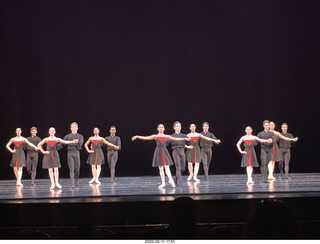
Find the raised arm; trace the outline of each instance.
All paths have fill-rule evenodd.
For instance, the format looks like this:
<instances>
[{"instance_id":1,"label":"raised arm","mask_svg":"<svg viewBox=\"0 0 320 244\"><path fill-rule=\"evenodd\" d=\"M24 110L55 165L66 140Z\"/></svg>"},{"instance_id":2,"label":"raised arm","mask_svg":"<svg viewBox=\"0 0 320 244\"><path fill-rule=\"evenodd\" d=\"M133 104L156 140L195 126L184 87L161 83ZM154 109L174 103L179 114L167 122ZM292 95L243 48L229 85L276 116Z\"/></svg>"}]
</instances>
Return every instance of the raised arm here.
<instances>
[{"instance_id":1,"label":"raised arm","mask_svg":"<svg viewBox=\"0 0 320 244\"><path fill-rule=\"evenodd\" d=\"M42 153L44 154L48 154L51 152L48 151L44 151L42 147L42 146L47 140L47 138L46 138L42 140L37 146Z\"/></svg>"},{"instance_id":2,"label":"raised arm","mask_svg":"<svg viewBox=\"0 0 320 244\"><path fill-rule=\"evenodd\" d=\"M146 140L152 140L156 139L157 135L145 136L139 136L137 135L132 137L132 141L137 140L135 139Z\"/></svg>"},{"instance_id":3,"label":"raised arm","mask_svg":"<svg viewBox=\"0 0 320 244\"><path fill-rule=\"evenodd\" d=\"M200 137L206 140L214 142L218 144L221 142L218 138L217 140L201 135L203 134L199 134Z\"/></svg>"},{"instance_id":4,"label":"raised arm","mask_svg":"<svg viewBox=\"0 0 320 244\"><path fill-rule=\"evenodd\" d=\"M116 148L114 149L119 149L119 147L107 141L103 138L101 137L102 142L107 145Z\"/></svg>"}]
</instances>

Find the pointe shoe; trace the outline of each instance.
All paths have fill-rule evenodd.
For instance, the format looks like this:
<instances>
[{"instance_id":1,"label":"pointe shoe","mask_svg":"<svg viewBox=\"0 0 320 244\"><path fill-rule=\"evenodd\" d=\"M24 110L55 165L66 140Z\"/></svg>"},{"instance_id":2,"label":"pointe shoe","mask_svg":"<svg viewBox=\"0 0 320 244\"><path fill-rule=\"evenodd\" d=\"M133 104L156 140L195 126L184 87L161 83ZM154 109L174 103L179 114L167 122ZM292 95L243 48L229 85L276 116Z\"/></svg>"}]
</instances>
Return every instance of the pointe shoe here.
<instances>
[{"instance_id":1,"label":"pointe shoe","mask_svg":"<svg viewBox=\"0 0 320 244\"><path fill-rule=\"evenodd\" d=\"M100 185L102 183L98 180L94 181L97 182L95 183Z\"/></svg>"},{"instance_id":2,"label":"pointe shoe","mask_svg":"<svg viewBox=\"0 0 320 244\"><path fill-rule=\"evenodd\" d=\"M162 184L157 187L159 188L163 188L165 185L165 183L162 183Z\"/></svg>"},{"instance_id":3,"label":"pointe shoe","mask_svg":"<svg viewBox=\"0 0 320 244\"><path fill-rule=\"evenodd\" d=\"M21 186L22 188L23 184L21 182L17 182L16 185L17 186Z\"/></svg>"},{"instance_id":4,"label":"pointe shoe","mask_svg":"<svg viewBox=\"0 0 320 244\"><path fill-rule=\"evenodd\" d=\"M55 186L53 183L50 188L50 190L52 190L56 187Z\"/></svg>"},{"instance_id":5,"label":"pointe shoe","mask_svg":"<svg viewBox=\"0 0 320 244\"><path fill-rule=\"evenodd\" d=\"M189 178L188 176L187 181L190 181L193 177L193 175L189 175Z\"/></svg>"},{"instance_id":6,"label":"pointe shoe","mask_svg":"<svg viewBox=\"0 0 320 244\"><path fill-rule=\"evenodd\" d=\"M194 181L199 182L201 181L196 177L193 177Z\"/></svg>"},{"instance_id":7,"label":"pointe shoe","mask_svg":"<svg viewBox=\"0 0 320 244\"><path fill-rule=\"evenodd\" d=\"M58 183L56 183L57 188L61 189L63 187Z\"/></svg>"},{"instance_id":8,"label":"pointe shoe","mask_svg":"<svg viewBox=\"0 0 320 244\"><path fill-rule=\"evenodd\" d=\"M93 179L89 181L89 184L91 184L95 182L95 179Z\"/></svg>"},{"instance_id":9,"label":"pointe shoe","mask_svg":"<svg viewBox=\"0 0 320 244\"><path fill-rule=\"evenodd\" d=\"M268 180L272 180L272 181L276 180L276 178L272 176L270 176L269 175Z\"/></svg>"},{"instance_id":10,"label":"pointe shoe","mask_svg":"<svg viewBox=\"0 0 320 244\"><path fill-rule=\"evenodd\" d=\"M175 187L175 184L173 180L168 182L172 185L172 187L176 188Z\"/></svg>"}]
</instances>

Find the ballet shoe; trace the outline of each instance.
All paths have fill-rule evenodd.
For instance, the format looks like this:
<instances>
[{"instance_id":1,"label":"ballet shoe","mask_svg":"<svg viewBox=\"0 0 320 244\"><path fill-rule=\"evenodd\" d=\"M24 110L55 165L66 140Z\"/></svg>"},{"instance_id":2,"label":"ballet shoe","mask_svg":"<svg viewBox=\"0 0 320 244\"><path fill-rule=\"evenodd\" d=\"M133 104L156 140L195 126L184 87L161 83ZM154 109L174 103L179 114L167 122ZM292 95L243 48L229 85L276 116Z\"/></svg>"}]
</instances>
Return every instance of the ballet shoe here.
<instances>
[{"instance_id":1,"label":"ballet shoe","mask_svg":"<svg viewBox=\"0 0 320 244\"><path fill-rule=\"evenodd\" d=\"M269 180L275 181L277 179L275 177L271 176L269 176L268 179Z\"/></svg>"},{"instance_id":2,"label":"ballet shoe","mask_svg":"<svg viewBox=\"0 0 320 244\"><path fill-rule=\"evenodd\" d=\"M95 183L100 185L102 183L98 180L94 181L97 182Z\"/></svg>"},{"instance_id":3,"label":"ballet shoe","mask_svg":"<svg viewBox=\"0 0 320 244\"><path fill-rule=\"evenodd\" d=\"M201 181L196 177L193 177L194 181L199 182Z\"/></svg>"},{"instance_id":4,"label":"ballet shoe","mask_svg":"<svg viewBox=\"0 0 320 244\"><path fill-rule=\"evenodd\" d=\"M91 184L95 182L95 179L93 179L89 181L89 184Z\"/></svg>"},{"instance_id":5,"label":"ballet shoe","mask_svg":"<svg viewBox=\"0 0 320 244\"><path fill-rule=\"evenodd\" d=\"M190 181L193 177L193 175L189 175L189 178L188 176L187 181Z\"/></svg>"},{"instance_id":6,"label":"ballet shoe","mask_svg":"<svg viewBox=\"0 0 320 244\"><path fill-rule=\"evenodd\" d=\"M61 189L63 187L58 183L54 184L58 187L57 188Z\"/></svg>"},{"instance_id":7,"label":"ballet shoe","mask_svg":"<svg viewBox=\"0 0 320 244\"><path fill-rule=\"evenodd\" d=\"M56 187L55 186L53 183L50 188L50 190L52 190Z\"/></svg>"},{"instance_id":8,"label":"ballet shoe","mask_svg":"<svg viewBox=\"0 0 320 244\"><path fill-rule=\"evenodd\" d=\"M163 188L165 185L165 183L162 183L162 184L157 187L159 188Z\"/></svg>"},{"instance_id":9,"label":"ballet shoe","mask_svg":"<svg viewBox=\"0 0 320 244\"><path fill-rule=\"evenodd\" d=\"M175 184L173 180L169 181L169 182L172 186L173 187L175 188Z\"/></svg>"},{"instance_id":10,"label":"ballet shoe","mask_svg":"<svg viewBox=\"0 0 320 244\"><path fill-rule=\"evenodd\" d=\"M16 186L18 186L22 187L24 185L20 182L18 182L17 181Z\"/></svg>"}]
</instances>

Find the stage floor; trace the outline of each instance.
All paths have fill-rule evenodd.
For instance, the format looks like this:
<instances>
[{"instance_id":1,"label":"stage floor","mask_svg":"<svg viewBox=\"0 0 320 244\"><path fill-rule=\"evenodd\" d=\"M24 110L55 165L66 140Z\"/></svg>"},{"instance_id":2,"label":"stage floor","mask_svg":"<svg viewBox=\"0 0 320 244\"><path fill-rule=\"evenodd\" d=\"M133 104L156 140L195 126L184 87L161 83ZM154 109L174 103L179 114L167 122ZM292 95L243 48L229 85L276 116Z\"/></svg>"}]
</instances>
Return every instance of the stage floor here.
<instances>
[{"instance_id":1,"label":"stage floor","mask_svg":"<svg viewBox=\"0 0 320 244\"><path fill-rule=\"evenodd\" d=\"M195 200L236 199L269 198L280 198L320 196L320 173L298 173L290 175L290 180L279 179L279 175L274 175L277 179L272 183L261 183L261 176L257 174L253 176L255 183L252 185L246 185L247 177L245 174L221 175L209 175L209 181L204 181L202 176L198 177L202 182L187 181L187 175L183 176L183 188L173 188L168 182L164 188L157 188L160 183L160 176L120 177L116 178L116 183L110 184L110 178L100 178L102 185L88 184L91 178L80 178L78 187L72 189L70 179L60 179L59 182L63 188L59 189L50 190L50 179L37 179L33 188L30 184L30 180L22 180L24 187L19 187L15 186L15 180L4 180L0 181L0 203L10 203L55 202L103 202L168 201L173 200L179 196L190 196Z\"/></svg>"}]
</instances>

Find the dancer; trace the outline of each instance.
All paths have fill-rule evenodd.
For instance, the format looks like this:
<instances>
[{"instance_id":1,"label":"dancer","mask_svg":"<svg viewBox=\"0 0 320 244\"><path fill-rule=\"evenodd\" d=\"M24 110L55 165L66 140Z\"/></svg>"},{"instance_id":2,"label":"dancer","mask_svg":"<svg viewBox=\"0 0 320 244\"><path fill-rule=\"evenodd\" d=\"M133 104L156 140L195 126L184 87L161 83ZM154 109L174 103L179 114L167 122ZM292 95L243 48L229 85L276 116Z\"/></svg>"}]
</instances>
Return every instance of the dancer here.
<instances>
[{"instance_id":1,"label":"dancer","mask_svg":"<svg viewBox=\"0 0 320 244\"><path fill-rule=\"evenodd\" d=\"M185 141L170 141L172 149L172 156L175 164L176 172L176 178L175 180L177 187L182 187L182 173L185 169L185 161L186 163L185 154L185 148L192 149L192 146L185 145ZM177 122L174 122L173 127L175 131L175 133L171 135L171 137L178 138L188 138L186 134L181 133L181 124L179 121L175 121Z\"/></svg>"},{"instance_id":2,"label":"dancer","mask_svg":"<svg viewBox=\"0 0 320 244\"><path fill-rule=\"evenodd\" d=\"M255 140L260 141L258 142L272 143L272 139L264 140L252 135L252 131L253 131L251 126L247 126L245 130L246 134L245 136L242 136L236 145L239 151L242 155L241 167L246 167L247 176L248 176L247 184L253 184L254 182L252 178L253 168L253 167L257 167L259 166L254 148L255 144L254 143ZM243 151L240 146L243 141L245 149Z\"/></svg>"},{"instance_id":3,"label":"dancer","mask_svg":"<svg viewBox=\"0 0 320 244\"><path fill-rule=\"evenodd\" d=\"M205 181L208 181L209 179L209 168L212 157L212 152L213 142L200 138L200 142L199 142L201 149L200 151L201 155L201 159L203 163L203 165L205 176ZM209 129L209 124L208 122L204 122L202 125L203 131L201 134L206 137L216 140L216 143L219 144L220 142L221 141L217 139L214 134L208 131Z\"/></svg>"},{"instance_id":4,"label":"dancer","mask_svg":"<svg viewBox=\"0 0 320 244\"><path fill-rule=\"evenodd\" d=\"M115 135L116 131L116 127L115 126L111 126L110 129L110 136L106 137L105 140L119 147L120 148L116 149L112 146L107 146L107 159L109 166L111 178L111 183L115 183L115 168L118 158L118 150L122 149L121 148L121 138Z\"/></svg>"},{"instance_id":5,"label":"dancer","mask_svg":"<svg viewBox=\"0 0 320 244\"><path fill-rule=\"evenodd\" d=\"M199 164L201 160L201 158L200 149L198 144L199 142L200 137L201 138L205 140L217 143L217 144L221 142L220 140L216 140L202 135L196 132L196 128L195 124L191 124L190 127L190 131L191 131L187 136L191 139L190 143L193 147L192 149L188 149L186 153L186 157L188 162L189 176L187 179L189 181L193 178L196 182L200 182L200 181L197 177L199 169ZM194 170L193 172L193 163L195 163Z\"/></svg>"},{"instance_id":6,"label":"dancer","mask_svg":"<svg viewBox=\"0 0 320 244\"><path fill-rule=\"evenodd\" d=\"M27 146L27 171L29 175L31 178L31 186L35 186L34 180L35 182L36 173L38 162L39 155L38 150L36 150L32 147L28 145ZM41 142L41 140L37 135L37 127L32 126L30 130L31 136L27 137L27 140L31 143L36 146Z\"/></svg>"},{"instance_id":7,"label":"dancer","mask_svg":"<svg viewBox=\"0 0 320 244\"><path fill-rule=\"evenodd\" d=\"M84 139L83 135L82 135L77 132L78 130L78 123L74 122L70 124L70 128L71 132L62 139L69 141L74 140L78 140L78 142L74 144L68 144L67 147L67 152L68 150L67 157L68 165L70 173L71 184L71 188L73 188L78 185L78 181L80 173L80 162L81 164L80 157L80 150L82 150L82 145L84 141Z\"/></svg>"},{"instance_id":8,"label":"dancer","mask_svg":"<svg viewBox=\"0 0 320 244\"><path fill-rule=\"evenodd\" d=\"M69 144L73 144L78 143L78 140L68 141L62 139L57 137L55 137L56 131L54 127L49 128L49 137L43 139L38 145L38 146L40 150L44 155L42 164L42 168L47 169L48 169L48 171L51 182L50 190L52 190L56 187L60 189L63 187L58 183L59 178L59 168L61 167L59 155L57 149L57 143ZM46 142L46 150L47 151L43 150L42 145L45 144Z\"/></svg>"},{"instance_id":9,"label":"dancer","mask_svg":"<svg viewBox=\"0 0 320 244\"><path fill-rule=\"evenodd\" d=\"M277 131L275 131L275 123L271 121L270 124L270 131L274 133L275 135L276 141L277 142L273 144L273 155L272 159L270 163L269 174L269 178L275 179L273 175L274 168L275 162L278 162L283 161L282 153L281 152L277 143L281 140L287 141L291 144L290 142L295 141L299 140L298 139L297 137L295 138L289 138L282 135ZM281 172L280 170L280 174L281 176ZM270 173L271 171L271 175ZM280 167L280 164L279 165Z\"/></svg>"},{"instance_id":10,"label":"dancer","mask_svg":"<svg viewBox=\"0 0 320 244\"><path fill-rule=\"evenodd\" d=\"M137 135L133 137L132 138L133 141L137 139L146 140L155 140L156 142L156 148L154 152L152 167L158 167L159 169L159 173L161 178L162 184L158 187L161 188L165 186L165 172L169 179L169 183L173 186L171 187L175 187L175 184L172 178L170 169L170 165L173 165L173 163L169 153L166 147L166 143L168 139L173 141L177 141L190 140L187 138L175 138L171 136L164 134L165 129L163 124L159 124L157 128L158 132L158 134L154 134L149 136L139 136Z\"/></svg>"},{"instance_id":11,"label":"dancer","mask_svg":"<svg viewBox=\"0 0 320 244\"><path fill-rule=\"evenodd\" d=\"M7 143L6 147L12 154L12 159L10 165L12 168L13 166L14 173L16 177L16 185L22 187L23 185L21 182L23 169L26 165L26 160L24 150L24 146L23 144L25 143L36 150L40 150L36 146L31 143L25 138L21 136L22 132L21 128L16 128L16 137L14 137ZM10 149L12 148L10 147L13 142L14 146L14 149Z\"/></svg>"},{"instance_id":12,"label":"dancer","mask_svg":"<svg viewBox=\"0 0 320 244\"><path fill-rule=\"evenodd\" d=\"M289 177L289 164L291 156L290 147L291 149L291 141L280 139L279 145L282 156L282 160L279 162L279 166L280 176L285 179L291 179L291 177ZM281 131L282 129L281 135L287 138L294 138L292 134L290 133L288 133L288 125L287 123L283 123L281 126ZM284 177L283 175L283 168L285 172L285 173ZM284 162L284 166L283 164Z\"/></svg>"},{"instance_id":13,"label":"dancer","mask_svg":"<svg viewBox=\"0 0 320 244\"><path fill-rule=\"evenodd\" d=\"M275 134L269 130L270 128L270 121L268 120L264 120L263 123L264 130L258 133L257 137L265 140L272 139L272 143L261 143L261 151L260 156L261 162L260 169L262 178L262 182L268 183L269 182L267 178L267 165L272 159L272 153L273 145L276 141L275 136ZM269 178L269 180L274 180L271 178Z\"/></svg>"},{"instance_id":14,"label":"dancer","mask_svg":"<svg viewBox=\"0 0 320 244\"><path fill-rule=\"evenodd\" d=\"M102 150L101 147L103 143L116 149L119 149L119 147L108 142L103 138L99 136L100 131L98 128L94 128L93 132L94 136L90 137L85 144L85 147L88 153L90 154L88 158L86 163L91 165L92 172L93 178L89 181L89 185L95 182L97 184L101 184L100 180L99 182L99 178L101 171L101 167L105 162L104 155ZM90 150L88 146L91 142L91 148Z\"/></svg>"}]
</instances>

